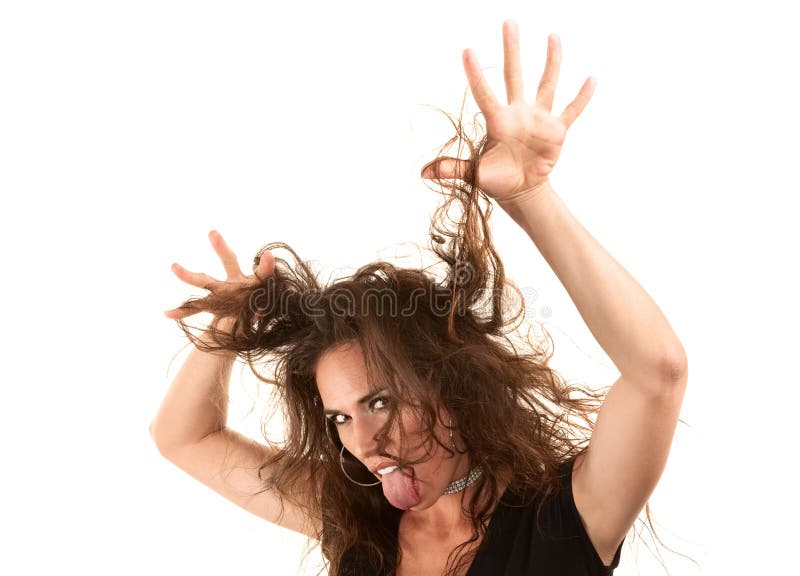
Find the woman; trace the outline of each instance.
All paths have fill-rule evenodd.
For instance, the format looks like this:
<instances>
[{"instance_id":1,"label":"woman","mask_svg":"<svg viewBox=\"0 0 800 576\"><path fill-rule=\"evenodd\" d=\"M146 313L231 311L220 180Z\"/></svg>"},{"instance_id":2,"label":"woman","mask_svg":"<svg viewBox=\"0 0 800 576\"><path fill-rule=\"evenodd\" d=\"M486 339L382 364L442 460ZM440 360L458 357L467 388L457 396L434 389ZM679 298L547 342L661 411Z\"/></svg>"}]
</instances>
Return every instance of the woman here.
<instances>
[{"instance_id":1,"label":"woman","mask_svg":"<svg viewBox=\"0 0 800 576\"><path fill-rule=\"evenodd\" d=\"M351 276L321 287L311 269L284 243L267 244L256 256L251 277L242 273L234 253L215 231L209 237L229 276L225 282L172 265L178 278L211 293L165 313L177 321L195 346L172 385L150 429L162 455L251 513L320 541L331 574L464 575L611 574L619 562L622 542L650 497L665 467L687 382L687 362L681 343L654 302L627 272L578 223L549 184L567 130L590 100L594 85L590 77L559 117L550 113L561 59L558 36L549 36L546 65L534 104L524 102L517 25L509 20L503 26L507 106L499 105L470 50L462 55L470 89L486 120L487 134L477 145L457 131L471 148L469 160L439 156L422 170L422 178L452 182L432 221L432 247L446 273L441 281L425 269L400 269L381 261L364 266ZM527 338L511 341L525 308L522 302L512 315L507 290L520 291L506 278L487 225L491 207L488 197L504 209L527 233L567 289L585 322L622 374L606 395L570 386L547 366L550 355ZM279 393L286 426L285 440L278 445L256 443L226 427L227 380L237 355ZM189 331L183 319L202 310L213 314L213 322L199 339ZM280 247L293 254L294 267L271 253ZM268 377L255 369L256 361L272 368ZM462 218L451 220L452 207L461 208Z\"/></svg>"}]
</instances>

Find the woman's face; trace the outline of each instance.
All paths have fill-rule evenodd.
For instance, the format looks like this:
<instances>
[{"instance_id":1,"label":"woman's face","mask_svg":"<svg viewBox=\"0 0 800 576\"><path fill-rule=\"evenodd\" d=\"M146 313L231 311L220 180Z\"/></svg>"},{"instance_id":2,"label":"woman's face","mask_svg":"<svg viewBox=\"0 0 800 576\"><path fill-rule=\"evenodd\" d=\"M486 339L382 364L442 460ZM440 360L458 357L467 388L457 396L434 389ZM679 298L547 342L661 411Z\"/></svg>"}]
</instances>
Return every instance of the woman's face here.
<instances>
[{"instance_id":1,"label":"woman's face","mask_svg":"<svg viewBox=\"0 0 800 576\"><path fill-rule=\"evenodd\" d=\"M421 420L409 410L401 407L400 416L403 425L405 445L399 446L397 435L387 438L383 451L379 453L379 444L376 436L388 420L390 398L382 391L372 394L368 383L365 363L360 345L355 343L325 352L317 364L316 380L326 417L336 429L343 446L369 470L386 460L396 460L401 456L408 460L414 460L425 456L424 432L421 428ZM431 506L439 497L450 482L467 474L469 464L465 454L457 453L453 456L435 442L427 448L431 451L431 458L412 467L417 484L420 500L411 510L420 510ZM449 430L441 422L448 422L448 414L442 410L433 432L445 446L452 446ZM458 434L455 430L453 435L460 451L464 449Z\"/></svg>"}]
</instances>

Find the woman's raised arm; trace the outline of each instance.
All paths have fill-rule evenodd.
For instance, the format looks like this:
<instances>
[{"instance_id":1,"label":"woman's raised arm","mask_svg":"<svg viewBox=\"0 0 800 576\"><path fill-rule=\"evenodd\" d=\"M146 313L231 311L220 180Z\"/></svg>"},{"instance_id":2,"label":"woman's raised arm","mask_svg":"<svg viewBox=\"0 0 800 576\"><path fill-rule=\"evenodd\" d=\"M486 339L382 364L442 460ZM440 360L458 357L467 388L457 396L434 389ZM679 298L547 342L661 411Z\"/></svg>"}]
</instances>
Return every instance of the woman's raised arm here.
<instances>
[{"instance_id":1,"label":"woman's raised arm","mask_svg":"<svg viewBox=\"0 0 800 576\"><path fill-rule=\"evenodd\" d=\"M160 449L196 443L209 434L224 429L227 419L228 384L235 355L227 351L207 352L196 348L191 352L174 379L156 416L150 427L151 434ZM222 261L227 275L227 281L219 281L204 273L193 273L175 263L172 268L177 277L190 285L216 292L221 292L240 287L244 284L261 282L255 275L246 276L242 273L235 255L218 232L213 231L208 234L212 245ZM268 250L261 255L257 275L262 278L271 275L274 269L274 258ZM177 308L164 312L168 318L177 319L190 316L193 312ZM218 327L223 330L231 329L232 318L221 318Z\"/></svg>"}]
</instances>

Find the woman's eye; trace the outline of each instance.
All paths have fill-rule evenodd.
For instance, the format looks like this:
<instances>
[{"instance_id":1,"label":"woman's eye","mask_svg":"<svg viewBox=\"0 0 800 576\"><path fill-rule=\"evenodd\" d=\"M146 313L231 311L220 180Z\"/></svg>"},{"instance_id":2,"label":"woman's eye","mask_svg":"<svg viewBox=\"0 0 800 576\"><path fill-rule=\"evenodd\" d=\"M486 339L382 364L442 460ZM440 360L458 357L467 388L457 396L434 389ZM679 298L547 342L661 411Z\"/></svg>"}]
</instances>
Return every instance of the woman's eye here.
<instances>
[{"instance_id":1,"label":"woman's eye","mask_svg":"<svg viewBox=\"0 0 800 576\"><path fill-rule=\"evenodd\" d=\"M336 426L341 426L344 422L344 420L339 420L340 417L345 418L345 416L341 414L337 414L329 418L329 421L333 422Z\"/></svg>"},{"instance_id":2,"label":"woman's eye","mask_svg":"<svg viewBox=\"0 0 800 576\"><path fill-rule=\"evenodd\" d=\"M385 409L390 399L385 396L381 396L373 399L370 404L371 409L375 407L376 403L380 402L381 404L377 409ZM337 414L328 418L329 421L334 423L335 426L340 426L346 423L348 417L343 414Z\"/></svg>"},{"instance_id":3,"label":"woman's eye","mask_svg":"<svg viewBox=\"0 0 800 576\"><path fill-rule=\"evenodd\" d=\"M373 406L374 406L376 402L380 402L383 404L380 408L385 408L389 401L389 398L385 396L381 396L383 397L378 397L373 400L371 404Z\"/></svg>"}]
</instances>

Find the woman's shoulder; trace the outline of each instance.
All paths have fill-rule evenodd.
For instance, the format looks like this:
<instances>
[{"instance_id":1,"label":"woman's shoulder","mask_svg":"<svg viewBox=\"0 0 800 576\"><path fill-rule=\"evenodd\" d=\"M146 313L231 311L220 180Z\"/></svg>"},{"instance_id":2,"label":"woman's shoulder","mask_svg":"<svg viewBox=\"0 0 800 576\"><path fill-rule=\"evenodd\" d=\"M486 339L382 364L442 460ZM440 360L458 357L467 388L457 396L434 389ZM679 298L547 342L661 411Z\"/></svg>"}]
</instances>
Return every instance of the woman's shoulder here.
<instances>
[{"instance_id":1,"label":"woman's shoulder","mask_svg":"<svg viewBox=\"0 0 800 576\"><path fill-rule=\"evenodd\" d=\"M557 464L556 472L545 486L529 487L513 484L501 500L504 505L495 526L496 530L502 534L502 538L525 543L525 548L540 560L543 566L564 566L576 562L592 568L592 573L608 574L619 564L620 550L617 550L611 566L607 566L597 553L583 524L574 501L571 482L575 461L574 457ZM523 554L519 551L508 550L508 554Z\"/></svg>"},{"instance_id":2,"label":"woman's shoulder","mask_svg":"<svg viewBox=\"0 0 800 576\"><path fill-rule=\"evenodd\" d=\"M510 505L531 504L554 497L565 489L571 490L571 483L572 473L576 457L572 457L555 465L555 472L544 476L542 480L535 483L527 482L517 475L509 482L506 489L500 501Z\"/></svg>"}]
</instances>

